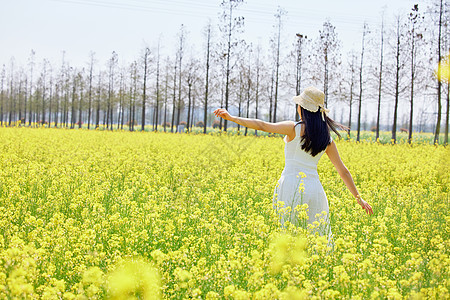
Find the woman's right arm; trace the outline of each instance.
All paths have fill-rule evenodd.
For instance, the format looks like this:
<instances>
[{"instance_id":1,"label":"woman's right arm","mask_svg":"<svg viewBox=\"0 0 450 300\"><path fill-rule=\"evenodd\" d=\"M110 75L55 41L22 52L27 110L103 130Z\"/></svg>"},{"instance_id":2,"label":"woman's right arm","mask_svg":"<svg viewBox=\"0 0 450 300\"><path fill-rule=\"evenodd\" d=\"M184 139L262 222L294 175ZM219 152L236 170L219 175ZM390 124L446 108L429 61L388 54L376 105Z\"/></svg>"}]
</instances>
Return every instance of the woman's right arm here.
<instances>
[{"instance_id":1,"label":"woman's right arm","mask_svg":"<svg viewBox=\"0 0 450 300\"><path fill-rule=\"evenodd\" d=\"M349 190L357 200L358 204L360 204L363 209L369 214L373 214L373 211L370 205L364 200L360 196L355 185L352 177L350 173L342 161L339 155L336 145L334 141L332 141L327 148L326 152L330 160L335 167L338 173L346 185Z\"/></svg>"},{"instance_id":2,"label":"woman's right arm","mask_svg":"<svg viewBox=\"0 0 450 300\"><path fill-rule=\"evenodd\" d=\"M224 119L229 120L245 127L251 128L257 130L273 133L277 133L290 136L289 137L292 141L295 137L295 122L291 121L284 121L275 123L267 122L257 119L239 117L231 116L226 109L219 108L214 111L215 117L221 117Z\"/></svg>"}]
</instances>

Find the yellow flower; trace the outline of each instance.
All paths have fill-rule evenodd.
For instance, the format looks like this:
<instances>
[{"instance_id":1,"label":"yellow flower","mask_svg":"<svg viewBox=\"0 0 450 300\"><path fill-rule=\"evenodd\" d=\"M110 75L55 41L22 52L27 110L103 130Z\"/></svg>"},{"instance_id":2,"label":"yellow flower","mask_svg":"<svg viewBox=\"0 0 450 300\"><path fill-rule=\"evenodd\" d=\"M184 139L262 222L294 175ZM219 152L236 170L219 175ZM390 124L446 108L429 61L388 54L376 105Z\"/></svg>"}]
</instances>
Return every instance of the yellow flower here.
<instances>
[{"instance_id":1,"label":"yellow flower","mask_svg":"<svg viewBox=\"0 0 450 300\"><path fill-rule=\"evenodd\" d=\"M449 53L446 58L440 61L436 70L435 71L435 75L439 81L445 82L449 82L450 78L450 53Z\"/></svg>"},{"instance_id":2,"label":"yellow flower","mask_svg":"<svg viewBox=\"0 0 450 300\"><path fill-rule=\"evenodd\" d=\"M233 296L233 295L235 291L235 286L233 285L229 285L224 288L224 296L227 297Z\"/></svg>"},{"instance_id":3,"label":"yellow flower","mask_svg":"<svg viewBox=\"0 0 450 300\"><path fill-rule=\"evenodd\" d=\"M144 299L161 299L160 279L158 273L151 264L141 259L137 258L138 259L127 260L120 262L114 271L109 275L108 284L108 288L110 295L110 299L127 299L133 295L137 294Z\"/></svg>"}]
</instances>

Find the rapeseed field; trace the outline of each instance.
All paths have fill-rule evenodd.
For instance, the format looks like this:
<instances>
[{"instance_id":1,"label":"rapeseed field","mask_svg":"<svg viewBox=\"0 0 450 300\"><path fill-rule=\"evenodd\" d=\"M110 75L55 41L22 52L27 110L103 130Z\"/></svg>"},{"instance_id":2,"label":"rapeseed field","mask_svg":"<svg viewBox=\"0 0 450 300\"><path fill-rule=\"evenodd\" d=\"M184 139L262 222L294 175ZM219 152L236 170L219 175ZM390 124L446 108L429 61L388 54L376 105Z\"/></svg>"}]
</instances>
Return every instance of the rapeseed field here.
<instances>
[{"instance_id":1,"label":"rapeseed field","mask_svg":"<svg viewBox=\"0 0 450 300\"><path fill-rule=\"evenodd\" d=\"M369 216L360 208L325 155L319 163L319 175L329 201L333 243L331 247L326 237L312 234L309 227L289 225L281 227L272 204L274 188L284 166L284 143L281 138L134 132L119 132L53 129L0 128L0 299L347 299L448 299L450 282L449 147L424 144L397 145L335 140L342 159L350 171L363 198L373 206L374 214Z\"/></svg>"}]
</instances>

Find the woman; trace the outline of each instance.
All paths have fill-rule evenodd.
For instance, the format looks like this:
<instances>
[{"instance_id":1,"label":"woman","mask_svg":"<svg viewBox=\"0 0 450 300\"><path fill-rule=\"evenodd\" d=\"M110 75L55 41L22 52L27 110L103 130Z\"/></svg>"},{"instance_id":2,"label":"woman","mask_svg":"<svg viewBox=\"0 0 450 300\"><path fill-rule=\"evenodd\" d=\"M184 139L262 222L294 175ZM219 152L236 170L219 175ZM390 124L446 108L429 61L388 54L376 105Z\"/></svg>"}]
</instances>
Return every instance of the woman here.
<instances>
[{"instance_id":1,"label":"woman","mask_svg":"<svg viewBox=\"0 0 450 300\"><path fill-rule=\"evenodd\" d=\"M346 128L334 122L327 115L328 111L324 106L324 93L316 88L310 86L292 100L299 105L297 109L301 119L301 122L286 121L275 123L271 123L259 120L232 116L224 109L218 109L214 111L215 116L234 122L243 126L272 133L277 133L285 135L285 166L274 192L273 204L275 208L291 211L288 215L281 216L281 222L283 226L287 216L290 222L298 225L306 221L299 217L299 209L302 204L307 204L307 222L311 224L316 221L314 230L322 234L327 234L331 239L331 233L328 216L329 212L328 202L317 173L317 165L321 156L326 153L342 179L361 207L369 214L373 214L371 206L361 198L350 173L341 160L336 145L330 135L330 128L340 136L335 127ZM319 228L318 224L325 225L325 229ZM320 222L320 218L325 218L324 222Z\"/></svg>"}]
</instances>

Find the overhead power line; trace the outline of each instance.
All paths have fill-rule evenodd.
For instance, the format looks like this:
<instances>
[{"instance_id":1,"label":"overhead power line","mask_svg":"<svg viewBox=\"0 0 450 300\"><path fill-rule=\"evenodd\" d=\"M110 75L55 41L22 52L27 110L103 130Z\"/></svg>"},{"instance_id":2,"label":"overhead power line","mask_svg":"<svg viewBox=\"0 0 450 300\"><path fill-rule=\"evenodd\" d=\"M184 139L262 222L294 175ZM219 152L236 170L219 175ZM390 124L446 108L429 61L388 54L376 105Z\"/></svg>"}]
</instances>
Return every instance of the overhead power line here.
<instances>
[{"instance_id":1,"label":"overhead power line","mask_svg":"<svg viewBox=\"0 0 450 300\"><path fill-rule=\"evenodd\" d=\"M188 2L180 0L173 0L161 1L155 0L150 3L136 0L131 2L121 3L120 1L110 2L98 0L51 0L56 2L73 4L94 6L120 9L143 12L160 13L175 15L182 15L186 16L207 18L204 13L199 13L199 11L212 10L215 14L215 18L221 11L220 6L210 5L198 2ZM241 12L245 13L244 17L249 20L263 24L271 25L274 24L274 11L239 8L235 11L237 15ZM357 17L344 14L331 13L332 19L340 24L347 24L346 28L355 30L360 28L364 22L374 23L373 18ZM288 11L287 19L286 23L293 26L315 27L308 22L297 21L305 18L305 14L309 16L314 15L321 19L326 18L321 12L314 10L302 10L302 14L297 11L292 12ZM169 3L171 8L157 6L160 5L167 6ZM145 3L146 5L130 3L140 3Z\"/></svg>"}]
</instances>

